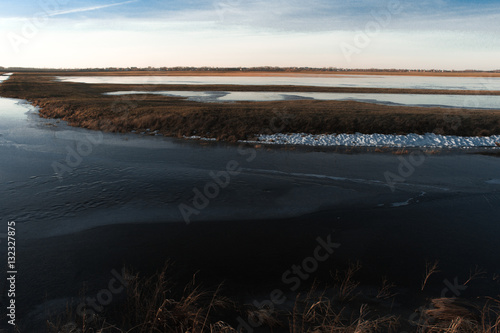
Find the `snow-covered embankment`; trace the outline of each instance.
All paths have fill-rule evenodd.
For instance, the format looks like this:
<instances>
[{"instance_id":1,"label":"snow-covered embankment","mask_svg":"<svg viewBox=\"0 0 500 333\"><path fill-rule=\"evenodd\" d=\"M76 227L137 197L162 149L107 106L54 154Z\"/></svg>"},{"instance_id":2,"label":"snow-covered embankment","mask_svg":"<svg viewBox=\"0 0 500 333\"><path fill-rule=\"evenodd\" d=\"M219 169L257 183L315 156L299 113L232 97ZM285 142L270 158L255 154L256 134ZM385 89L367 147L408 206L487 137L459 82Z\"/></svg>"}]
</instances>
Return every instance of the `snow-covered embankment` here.
<instances>
[{"instance_id":1,"label":"snow-covered embankment","mask_svg":"<svg viewBox=\"0 0 500 333\"><path fill-rule=\"evenodd\" d=\"M258 142L262 143L275 144L302 145L315 146L354 146L377 147L441 147L465 148L478 147L491 147L500 146L500 135L477 137L468 137L440 135L432 133L427 133L423 135L414 134L402 135L372 134L363 134L359 133L353 134L327 134L315 135L303 133L291 134L258 135Z\"/></svg>"}]
</instances>

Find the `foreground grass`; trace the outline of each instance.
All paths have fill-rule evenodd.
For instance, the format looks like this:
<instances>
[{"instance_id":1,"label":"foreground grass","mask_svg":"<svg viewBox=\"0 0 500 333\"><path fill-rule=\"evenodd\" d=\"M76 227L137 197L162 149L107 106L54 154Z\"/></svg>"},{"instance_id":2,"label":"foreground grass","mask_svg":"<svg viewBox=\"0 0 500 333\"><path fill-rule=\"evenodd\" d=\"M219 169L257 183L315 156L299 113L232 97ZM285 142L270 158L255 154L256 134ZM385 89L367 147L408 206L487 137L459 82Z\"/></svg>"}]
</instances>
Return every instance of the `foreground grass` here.
<instances>
[{"instance_id":1,"label":"foreground grass","mask_svg":"<svg viewBox=\"0 0 500 333\"><path fill-rule=\"evenodd\" d=\"M167 268L155 275L147 278L132 275L128 275L127 297L124 301L98 316L77 316L71 311L47 322L47 331L54 333L81 333L100 332L104 333L189 332L193 333L202 332L224 333L229 332L283 332L296 333L307 332L314 333L327 332L350 333L399 332L432 333L500 333L500 297L477 300L469 300L453 298L443 298L427 299L418 312L420 316L403 317L399 314L394 314L393 305L396 295L394 285L383 282L379 289L369 296L355 278L360 266L352 265L345 271L332 273L332 284L322 288L314 285L304 294L296 294L295 300L289 304L256 306L252 304L237 302L223 295L223 285L211 289L203 289L196 281L196 275L193 281L184 287L177 286L171 281Z\"/></svg>"},{"instance_id":2,"label":"foreground grass","mask_svg":"<svg viewBox=\"0 0 500 333\"><path fill-rule=\"evenodd\" d=\"M0 86L0 96L24 99L41 108L39 113L42 117L63 119L73 126L113 132L148 131L178 137L195 135L232 141L250 139L259 134L286 133L309 133L313 134L332 133L380 133L384 134L433 133L452 135L475 136L500 134L500 112L485 110L391 106L348 101L328 101L298 100L271 102L207 103L198 103L179 98L149 95L107 96L103 92L123 90L228 90L228 86L182 86L94 85L56 82L51 75L16 74ZM232 86L230 90L260 90L293 91L294 87L262 87ZM388 92L387 89L372 89L371 92ZM356 90L349 87L348 91L367 92L366 89ZM309 88L318 91L325 91L326 88ZM407 91L390 91L401 94ZM328 88L329 92L339 88Z\"/></svg>"}]
</instances>

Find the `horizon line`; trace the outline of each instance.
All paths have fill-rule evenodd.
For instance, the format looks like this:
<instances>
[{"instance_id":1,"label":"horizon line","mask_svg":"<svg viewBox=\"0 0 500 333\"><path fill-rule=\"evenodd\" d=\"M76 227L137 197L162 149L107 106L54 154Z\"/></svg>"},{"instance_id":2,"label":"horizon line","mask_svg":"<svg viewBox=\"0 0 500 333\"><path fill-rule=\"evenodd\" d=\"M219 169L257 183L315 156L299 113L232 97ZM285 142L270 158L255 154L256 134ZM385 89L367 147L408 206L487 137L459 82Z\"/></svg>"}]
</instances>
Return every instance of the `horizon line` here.
<instances>
[{"instance_id":1,"label":"horizon line","mask_svg":"<svg viewBox=\"0 0 500 333\"><path fill-rule=\"evenodd\" d=\"M500 68L487 70L481 69L452 69L432 68L428 69L420 68L362 68L330 67L289 66L249 66L230 66L226 67L214 66L158 66L138 67L134 66L124 67L70 67L63 68L45 67L33 67L15 66L6 67L0 66L0 70L12 70L16 69L21 70L43 70L66 71L77 70L81 71L92 70L121 71L140 70L140 71L149 70L163 71L168 70L198 70L202 71L219 70L304 70L351 71L418 71L427 72L431 71L438 72L500 72Z\"/></svg>"}]
</instances>

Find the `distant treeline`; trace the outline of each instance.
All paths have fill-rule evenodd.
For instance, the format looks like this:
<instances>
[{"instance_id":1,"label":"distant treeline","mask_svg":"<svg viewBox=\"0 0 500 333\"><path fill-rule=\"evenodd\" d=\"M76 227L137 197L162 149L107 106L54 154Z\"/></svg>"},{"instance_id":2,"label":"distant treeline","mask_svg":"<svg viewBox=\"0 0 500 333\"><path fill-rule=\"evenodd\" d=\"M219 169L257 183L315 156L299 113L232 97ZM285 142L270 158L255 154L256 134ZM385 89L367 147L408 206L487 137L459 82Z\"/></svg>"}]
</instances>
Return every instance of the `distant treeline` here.
<instances>
[{"instance_id":1,"label":"distant treeline","mask_svg":"<svg viewBox=\"0 0 500 333\"><path fill-rule=\"evenodd\" d=\"M490 71L468 70L461 71L432 69L433 70L415 69L381 69L375 68L365 69L343 68L331 67L325 68L303 67L275 67L271 66L253 67L166 67L132 67L122 68L118 67L96 68L37 68L15 67L0 67L0 71L21 72L91 72L116 71L120 72L133 71L186 71L201 72L206 71L211 72L215 71L228 72L420 72L437 73L441 72L452 73L500 73L500 69Z\"/></svg>"}]
</instances>

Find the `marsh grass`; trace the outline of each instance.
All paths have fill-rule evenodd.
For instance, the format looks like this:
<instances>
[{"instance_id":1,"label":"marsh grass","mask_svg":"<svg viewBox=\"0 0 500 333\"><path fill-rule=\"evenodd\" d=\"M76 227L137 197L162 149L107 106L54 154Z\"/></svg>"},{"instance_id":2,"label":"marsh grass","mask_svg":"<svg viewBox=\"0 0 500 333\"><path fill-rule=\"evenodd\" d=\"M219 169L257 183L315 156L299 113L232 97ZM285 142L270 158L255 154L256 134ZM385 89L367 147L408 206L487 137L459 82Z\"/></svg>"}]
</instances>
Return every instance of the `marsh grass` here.
<instances>
[{"instance_id":1,"label":"marsh grass","mask_svg":"<svg viewBox=\"0 0 500 333\"><path fill-rule=\"evenodd\" d=\"M135 332L151 332L155 331L168 332L185 332L189 331L196 332L225 332L229 325L219 320L213 321L211 316L215 312L231 308L231 301L219 295L220 286L213 292L202 290L201 286L196 285L194 276L192 282L185 287L181 294L175 297L174 286L166 276L166 268L158 274L149 278L141 279L137 276L128 288L128 299L124 312L128 314L122 325L126 327L132 327Z\"/></svg>"},{"instance_id":2,"label":"marsh grass","mask_svg":"<svg viewBox=\"0 0 500 333\"><path fill-rule=\"evenodd\" d=\"M194 102L179 98L151 95L135 95L131 97L107 96L102 93L119 90L189 90L292 91L300 88L287 86L218 86L210 85L190 86L151 85L147 86L129 85L95 85L54 81L53 75L16 74L0 86L0 96L24 99L41 108L39 113L42 117L62 119L75 126L112 132L144 132L148 129L167 136L179 137L196 135L230 141L250 140L258 134L289 133L378 133L385 134L432 133L469 136L500 134L500 113L487 110L390 106L350 101L330 101L300 100L269 102L205 103ZM311 91L323 91L323 88L308 87ZM449 122L451 116L455 121Z\"/></svg>"},{"instance_id":3,"label":"marsh grass","mask_svg":"<svg viewBox=\"0 0 500 333\"><path fill-rule=\"evenodd\" d=\"M417 328L416 332L421 333L500 333L500 294L497 299L491 298L487 298L485 302L466 301L453 298L440 298L431 300L431 304L430 308L422 313L422 318L418 323L414 323Z\"/></svg>"},{"instance_id":4,"label":"marsh grass","mask_svg":"<svg viewBox=\"0 0 500 333\"><path fill-rule=\"evenodd\" d=\"M382 316L372 315L367 304L362 304L354 310L344 307L339 309L331 299L327 297L321 296L320 298L297 300L292 316L289 329L289 333L314 332L362 333L375 332L395 332L398 325L398 318L392 315ZM345 314L351 312L351 315Z\"/></svg>"},{"instance_id":5,"label":"marsh grass","mask_svg":"<svg viewBox=\"0 0 500 333\"><path fill-rule=\"evenodd\" d=\"M358 287L360 283L355 279L355 274L362 268L359 262L351 263L345 271L341 271L337 270L333 276L334 280L337 284L338 290L337 297L340 302L344 302L352 300L355 296L354 293Z\"/></svg>"},{"instance_id":6,"label":"marsh grass","mask_svg":"<svg viewBox=\"0 0 500 333\"><path fill-rule=\"evenodd\" d=\"M321 287L315 281L305 293L297 293L290 308L258 308L252 305L239 303L223 295L224 289L222 284L214 288L203 288L198 282L195 274L190 282L183 286L173 283L169 265L153 276L142 277L137 274L128 274L127 297L123 302L117 302L101 315L90 317L78 317L72 308L68 307L66 313L48 322L47 331L53 333L142 333L151 332L230 333L237 332L238 324L235 319L239 316L260 323L254 332L327 333L387 333L391 332L434 333L500 333L500 296L481 299L438 298L430 299L422 307L421 316L417 322L405 321L403 315L394 313L392 306L383 305L385 300L398 297L393 291L394 285L383 279L381 285L371 298L362 294L362 287L355 277L361 268L358 262L350 265L345 272L337 271L331 274L333 279L331 284ZM473 281L481 271L470 272Z\"/></svg>"},{"instance_id":7,"label":"marsh grass","mask_svg":"<svg viewBox=\"0 0 500 333\"><path fill-rule=\"evenodd\" d=\"M423 291L430 277L434 274L439 272L438 267L438 261L434 261L433 263L427 262L426 263L425 272L421 286L421 290Z\"/></svg>"},{"instance_id":8,"label":"marsh grass","mask_svg":"<svg viewBox=\"0 0 500 333\"><path fill-rule=\"evenodd\" d=\"M78 316L72 309L68 308L66 315L52 320L47 323L49 332L66 333L115 332L119 333L176 332L212 332L217 333L236 332L231 326L220 319L225 310L235 308L233 302L219 294L222 284L213 290L202 289L202 286L196 283L196 274L190 283L179 289L168 276L169 270L167 265L163 270L150 277L141 277L137 274L129 274L130 278L127 287L127 299L111 307L103 314L90 317L82 316Z\"/></svg>"}]
</instances>

